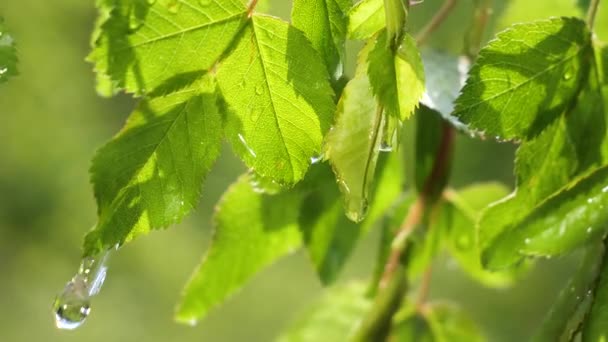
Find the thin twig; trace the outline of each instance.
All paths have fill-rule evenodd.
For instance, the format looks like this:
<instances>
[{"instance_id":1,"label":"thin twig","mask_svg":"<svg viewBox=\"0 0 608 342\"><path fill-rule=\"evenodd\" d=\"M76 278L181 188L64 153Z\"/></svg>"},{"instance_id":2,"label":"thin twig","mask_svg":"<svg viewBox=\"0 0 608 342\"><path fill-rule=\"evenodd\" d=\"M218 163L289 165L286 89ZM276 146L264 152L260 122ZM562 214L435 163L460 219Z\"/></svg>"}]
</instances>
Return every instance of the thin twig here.
<instances>
[{"instance_id":1,"label":"thin twig","mask_svg":"<svg viewBox=\"0 0 608 342\"><path fill-rule=\"evenodd\" d=\"M457 3L458 0L445 0L441 8L437 12L427 25L417 34L416 39L418 45L423 45L430 36L444 21L446 19Z\"/></svg>"},{"instance_id":2,"label":"thin twig","mask_svg":"<svg viewBox=\"0 0 608 342\"><path fill-rule=\"evenodd\" d=\"M250 0L248 5L247 8L248 18L252 17L255 7L257 6L258 0Z\"/></svg>"},{"instance_id":3,"label":"thin twig","mask_svg":"<svg viewBox=\"0 0 608 342\"><path fill-rule=\"evenodd\" d=\"M600 0L592 0L591 5L590 3L587 15L587 22L591 30L592 29L593 29L595 21L595 18L598 11Z\"/></svg>"},{"instance_id":4,"label":"thin twig","mask_svg":"<svg viewBox=\"0 0 608 342\"><path fill-rule=\"evenodd\" d=\"M430 291L430 287L432 276L432 268L430 265L425 271L422 277L421 284L420 284L418 296L416 302L416 307L419 312L426 302Z\"/></svg>"}]
</instances>

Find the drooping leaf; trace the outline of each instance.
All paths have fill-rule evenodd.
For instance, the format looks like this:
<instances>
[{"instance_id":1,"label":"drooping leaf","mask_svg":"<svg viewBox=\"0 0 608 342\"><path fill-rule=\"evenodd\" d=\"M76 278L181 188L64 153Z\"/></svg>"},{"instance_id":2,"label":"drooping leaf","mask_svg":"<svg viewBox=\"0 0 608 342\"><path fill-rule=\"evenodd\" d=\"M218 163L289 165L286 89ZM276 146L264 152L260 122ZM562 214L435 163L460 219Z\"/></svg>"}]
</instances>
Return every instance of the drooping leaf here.
<instances>
[{"instance_id":1,"label":"drooping leaf","mask_svg":"<svg viewBox=\"0 0 608 342\"><path fill-rule=\"evenodd\" d=\"M305 180L301 185L301 191L305 193L301 210L299 222L305 245L322 283L326 284L333 283L351 254L359 238L365 235L386 211L400 194L403 183L403 169L399 154L391 154L387 156L380 156L378 164L377 183L373 191L370 195L371 203L369 213L363 222L356 224L349 220L344 214L343 200L332 172L325 165L312 167Z\"/></svg>"},{"instance_id":2,"label":"drooping leaf","mask_svg":"<svg viewBox=\"0 0 608 342\"><path fill-rule=\"evenodd\" d=\"M360 283L352 283L344 286L336 287L328 291L323 298L316 303L277 340L281 342L310 342L333 341L347 341L351 338L359 323L371 306L372 301L365 297L365 286Z\"/></svg>"},{"instance_id":3,"label":"drooping leaf","mask_svg":"<svg viewBox=\"0 0 608 342\"><path fill-rule=\"evenodd\" d=\"M370 43L368 61L368 73L373 92L377 96L378 102L389 115L405 120L413 113L424 93L424 68L414 39L408 33L404 34L401 43L394 53L387 41L387 32L383 29Z\"/></svg>"},{"instance_id":4,"label":"drooping leaf","mask_svg":"<svg viewBox=\"0 0 608 342\"><path fill-rule=\"evenodd\" d=\"M382 138L381 135L384 122L384 117L382 110L378 107L371 91L368 78L364 73L359 73L345 88L338 105L336 124L326 137L325 154L332 165L343 195L346 215L354 222L360 222L366 215L372 188L378 155Z\"/></svg>"},{"instance_id":5,"label":"drooping leaf","mask_svg":"<svg viewBox=\"0 0 608 342\"><path fill-rule=\"evenodd\" d=\"M11 77L17 75L18 72L17 67L17 53L14 40L8 31L4 23L4 20L0 16L0 84L5 82Z\"/></svg>"},{"instance_id":6,"label":"drooping leaf","mask_svg":"<svg viewBox=\"0 0 608 342\"><path fill-rule=\"evenodd\" d=\"M348 18L347 14L352 5L350 0L295 0L293 3L292 16L292 22L294 26L302 31L311 42L313 46L322 56L329 74L336 80L342 76L345 59L345 43L347 32Z\"/></svg>"},{"instance_id":7,"label":"drooping leaf","mask_svg":"<svg viewBox=\"0 0 608 342\"><path fill-rule=\"evenodd\" d=\"M483 209L489 204L502 198L508 194L508 189L503 185L496 183L484 183L473 185L458 191L450 190L445 196L447 201L442 204L437 222L438 226L445 226L445 228L433 228L446 230L448 239L447 245L451 254L458 262L461 267L468 275L487 286L498 287L504 287L510 285L518 271L508 272L490 272L483 269L480 258L480 253L476 242L476 224L480 217Z\"/></svg>"},{"instance_id":8,"label":"drooping leaf","mask_svg":"<svg viewBox=\"0 0 608 342\"><path fill-rule=\"evenodd\" d=\"M122 131L96 154L91 168L92 180L97 201L99 218L96 227L85 238L85 255L94 255L100 251L128 241L153 229L163 228L180 220L198 203L203 179L219 153L221 137L221 116L218 110L214 82L206 77L186 89L169 96L144 100L130 117Z\"/></svg>"},{"instance_id":9,"label":"drooping leaf","mask_svg":"<svg viewBox=\"0 0 608 342\"><path fill-rule=\"evenodd\" d=\"M558 191L527 214L524 218L509 225L497 237L486 244L483 250L483 257L486 264L493 269L508 266L518 261L525 256L551 256L558 255L571 250L604 235L608 221L608 186L608 167L604 166L598 169L589 175L566 186Z\"/></svg>"},{"instance_id":10,"label":"drooping leaf","mask_svg":"<svg viewBox=\"0 0 608 342\"><path fill-rule=\"evenodd\" d=\"M386 20L383 0L361 0L352 8L349 14L348 34L349 38L354 39L364 40L369 38L386 26Z\"/></svg>"},{"instance_id":11,"label":"drooping leaf","mask_svg":"<svg viewBox=\"0 0 608 342\"><path fill-rule=\"evenodd\" d=\"M196 0L165 1L129 0L101 0L101 18L98 22L98 28L94 35L93 50L88 59L95 64L95 68L103 83L111 80L114 89L122 89L139 94L158 91L158 87L177 87L204 72L210 70L231 45L247 20L247 10L241 0L212 0L204 2Z\"/></svg>"},{"instance_id":12,"label":"drooping leaf","mask_svg":"<svg viewBox=\"0 0 608 342\"><path fill-rule=\"evenodd\" d=\"M175 318L181 322L193 322L203 317L215 306L221 303L238 290L259 271L278 259L300 247L301 241L298 225L299 205L301 198L300 193L290 191L273 196L257 193L251 186L249 176L242 176L224 195L214 218L215 231L211 246L198 269L194 273L185 288Z\"/></svg>"},{"instance_id":13,"label":"drooping leaf","mask_svg":"<svg viewBox=\"0 0 608 342\"><path fill-rule=\"evenodd\" d=\"M534 337L533 341L537 342L550 341L559 341L567 342L572 341L576 331L580 329L581 324L588 312L591 306L593 289L597 285L596 281L601 268L603 248L602 244L595 244L588 247L578 269L561 291Z\"/></svg>"},{"instance_id":14,"label":"drooping leaf","mask_svg":"<svg viewBox=\"0 0 608 342\"><path fill-rule=\"evenodd\" d=\"M478 60L469 72L469 77L461 95L457 100L454 115L479 133L502 139L527 139L535 136L557 119L576 97L589 70L588 59L591 53L591 45L590 34L585 23L581 20L573 18L554 18L547 20L515 25L498 34L496 39L480 51Z\"/></svg>"},{"instance_id":15,"label":"drooping leaf","mask_svg":"<svg viewBox=\"0 0 608 342\"><path fill-rule=\"evenodd\" d=\"M311 158L320 155L323 136L328 131L335 108L332 91L325 66L319 56L302 33L279 19L256 14L242 31L230 55L223 60L217 71L218 84L227 104L226 134L236 152L248 166L264 177L271 178L280 183L292 184L302 179L311 162Z\"/></svg>"},{"instance_id":16,"label":"drooping leaf","mask_svg":"<svg viewBox=\"0 0 608 342\"><path fill-rule=\"evenodd\" d=\"M604 254L601 260L601 264L595 268L599 268L599 275L594 279L595 283L595 287L593 295L592 305L590 311L585 318L582 330L582 341L586 342L599 341L604 341L608 340L608 326L605 324L608 319L608 253L604 250ZM586 296L589 297L591 293L587 292ZM605 243L603 248L606 248Z\"/></svg>"}]
</instances>

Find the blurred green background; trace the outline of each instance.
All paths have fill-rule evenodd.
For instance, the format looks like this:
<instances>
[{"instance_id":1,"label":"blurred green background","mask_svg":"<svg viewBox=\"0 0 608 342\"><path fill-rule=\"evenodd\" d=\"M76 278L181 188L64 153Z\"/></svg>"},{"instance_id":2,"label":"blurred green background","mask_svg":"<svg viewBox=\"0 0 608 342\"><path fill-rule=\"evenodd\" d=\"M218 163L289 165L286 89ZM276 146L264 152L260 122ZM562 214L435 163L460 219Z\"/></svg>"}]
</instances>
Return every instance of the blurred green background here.
<instances>
[{"instance_id":1,"label":"blurred green background","mask_svg":"<svg viewBox=\"0 0 608 342\"><path fill-rule=\"evenodd\" d=\"M95 223L95 205L88 179L89 161L96 149L119 129L135 102L125 94L108 100L95 95L93 68L83 60L89 51L89 37L96 16L93 1L71 0L1 0L0 11L18 43L20 76L0 86L0 308L0 341L271 341L304 308L323 292L305 253L301 252L281 261L259 275L241 292L195 327L179 325L172 320L173 307L184 284L206 248L210 232L210 218L214 204L228 184L244 170L228 147L205 184L204 197L197 211L182 223L166 231L156 232L125 247L113 256L105 286L98 297L93 299L91 316L82 328L75 331L59 331L54 327L51 306L53 299L78 268L82 235ZM484 289L467 279L450 260L439 260L432 281L432 298L452 298L470 312L491 341L525 340L539 323L561 287L574 269L576 257L541 262L514 288L503 290ZM452 185L461 186L475 181L497 179L512 185L512 162L514 146L473 140L459 137ZM457 53L472 10L472 0L461 0L453 15L435 35L430 44ZM340 281L366 276L371 272L377 235L373 232L359 246ZM412 28L419 28L441 4L440 0L427 0L412 9ZM506 4L498 0L494 16L502 27L511 21L534 18L539 12L507 11L510 17L500 22ZM543 16L573 11L575 0L544 1ZM289 12L289 0L275 0L266 5L271 13L286 17ZM608 28L605 20L597 26Z\"/></svg>"}]
</instances>

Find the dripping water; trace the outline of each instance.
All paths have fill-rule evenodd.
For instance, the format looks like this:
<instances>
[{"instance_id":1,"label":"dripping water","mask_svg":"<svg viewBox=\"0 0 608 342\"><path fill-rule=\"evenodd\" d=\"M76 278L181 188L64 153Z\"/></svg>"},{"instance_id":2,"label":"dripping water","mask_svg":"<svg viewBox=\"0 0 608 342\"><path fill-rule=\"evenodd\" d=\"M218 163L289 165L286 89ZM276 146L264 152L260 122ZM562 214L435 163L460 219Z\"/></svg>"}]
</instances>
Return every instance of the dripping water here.
<instances>
[{"instance_id":1,"label":"dripping water","mask_svg":"<svg viewBox=\"0 0 608 342\"><path fill-rule=\"evenodd\" d=\"M105 279L107 268L106 264L110 251L106 251L95 257L88 257L83 259L77 273L65 286L62 292L56 298L53 304L53 311L56 327L65 330L72 330L78 328L83 324L90 313L91 309L90 304L90 298L99 293Z\"/></svg>"}]
</instances>

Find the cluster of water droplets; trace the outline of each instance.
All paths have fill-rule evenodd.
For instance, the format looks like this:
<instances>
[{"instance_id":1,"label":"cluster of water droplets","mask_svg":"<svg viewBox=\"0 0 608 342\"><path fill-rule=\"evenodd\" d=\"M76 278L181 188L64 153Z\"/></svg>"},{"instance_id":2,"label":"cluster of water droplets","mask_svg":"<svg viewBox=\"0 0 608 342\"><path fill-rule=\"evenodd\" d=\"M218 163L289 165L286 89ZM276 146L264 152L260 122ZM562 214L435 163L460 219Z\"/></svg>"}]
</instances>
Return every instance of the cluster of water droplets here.
<instances>
[{"instance_id":1,"label":"cluster of water droplets","mask_svg":"<svg viewBox=\"0 0 608 342\"><path fill-rule=\"evenodd\" d=\"M83 324L90 313L91 309L90 302L91 297L99 293L105 279L107 268L106 263L110 252L105 252L95 257L90 257L83 259L77 273L66 285L62 292L56 298L53 304L53 312L57 328L67 330L72 330L78 328Z\"/></svg>"}]
</instances>

